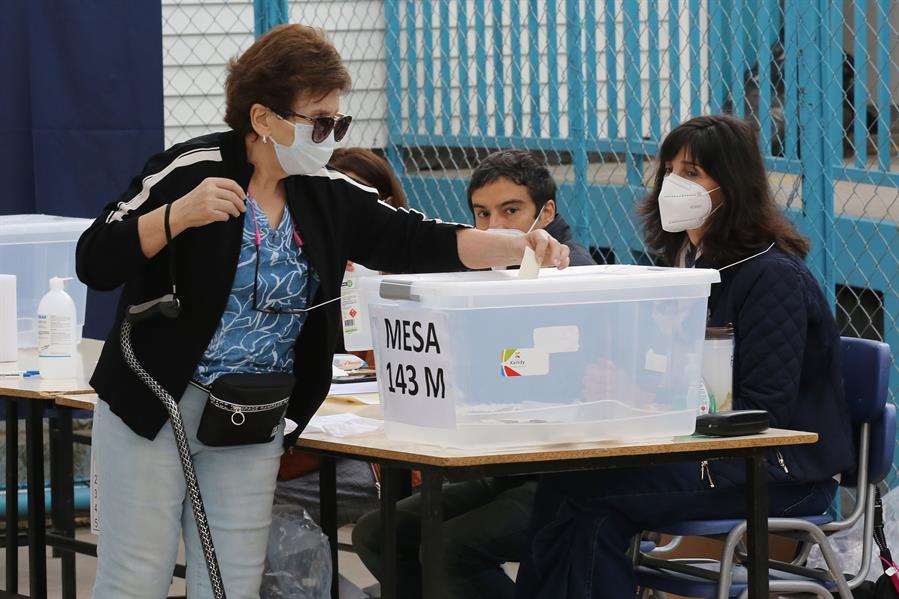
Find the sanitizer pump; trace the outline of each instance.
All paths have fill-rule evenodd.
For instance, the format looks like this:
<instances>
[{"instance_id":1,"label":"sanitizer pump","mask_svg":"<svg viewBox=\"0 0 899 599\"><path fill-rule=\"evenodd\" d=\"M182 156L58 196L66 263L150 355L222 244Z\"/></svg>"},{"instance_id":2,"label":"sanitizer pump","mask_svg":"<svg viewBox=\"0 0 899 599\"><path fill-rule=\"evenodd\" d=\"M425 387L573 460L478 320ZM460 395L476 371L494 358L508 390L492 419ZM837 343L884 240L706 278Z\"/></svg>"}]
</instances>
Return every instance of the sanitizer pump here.
<instances>
[{"instance_id":1,"label":"sanitizer pump","mask_svg":"<svg viewBox=\"0 0 899 599\"><path fill-rule=\"evenodd\" d=\"M76 308L73 300L64 290L64 278L54 277L49 280L49 292L44 295L39 304L37 313L38 329L38 366L41 377L46 379L75 378L77 374L78 357L76 350L77 339L76 328Z\"/></svg>"}]
</instances>

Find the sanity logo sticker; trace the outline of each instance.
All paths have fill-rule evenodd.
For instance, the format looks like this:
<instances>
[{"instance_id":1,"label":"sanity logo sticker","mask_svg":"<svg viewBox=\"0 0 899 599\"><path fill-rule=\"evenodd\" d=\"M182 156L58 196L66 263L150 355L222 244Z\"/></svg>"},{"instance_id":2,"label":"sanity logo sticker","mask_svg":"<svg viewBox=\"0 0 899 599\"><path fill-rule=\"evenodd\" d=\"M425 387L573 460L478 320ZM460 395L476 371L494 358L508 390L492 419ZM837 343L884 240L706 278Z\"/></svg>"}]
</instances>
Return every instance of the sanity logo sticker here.
<instances>
[{"instance_id":1,"label":"sanity logo sticker","mask_svg":"<svg viewBox=\"0 0 899 599\"><path fill-rule=\"evenodd\" d=\"M533 376L549 374L550 354L576 352L579 348L579 331L577 326L561 326L557 327L546 327L534 329L534 348L514 348L501 350L501 376L506 377Z\"/></svg>"},{"instance_id":2,"label":"sanity logo sticker","mask_svg":"<svg viewBox=\"0 0 899 599\"><path fill-rule=\"evenodd\" d=\"M536 349L528 348L530 349L507 349L502 352L502 375L507 377L524 376L544 375L549 373L549 353Z\"/></svg>"}]
</instances>

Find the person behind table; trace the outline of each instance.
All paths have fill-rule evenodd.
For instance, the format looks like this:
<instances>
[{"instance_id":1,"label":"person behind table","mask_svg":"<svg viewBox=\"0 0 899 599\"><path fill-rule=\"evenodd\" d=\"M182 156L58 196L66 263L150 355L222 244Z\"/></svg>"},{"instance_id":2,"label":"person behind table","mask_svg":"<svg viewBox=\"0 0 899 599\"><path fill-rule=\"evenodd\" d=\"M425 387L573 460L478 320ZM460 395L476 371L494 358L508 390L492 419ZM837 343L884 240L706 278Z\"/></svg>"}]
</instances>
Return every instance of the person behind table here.
<instances>
[{"instance_id":1,"label":"person behind table","mask_svg":"<svg viewBox=\"0 0 899 599\"><path fill-rule=\"evenodd\" d=\"M543 228L552 236L569 247L571 265L590 265L595 264L587 249L575 240L570 226L558 212L557 187L547 167L530 152L519 150L500 150L489 155L475 168L469 183L467 196L469 209L472 213L475 226L480 229L516 229L526 233L537 220L534 229Z\"/></svg>"},{"instance_id":2,"label":"person behind table","mask_svg":"<svg viewBox=\"0 0 899 599\"><path fill-rule=\"evenodd\" d=\"M502 477L447 484L443 490L443 512L446 523L443 536L448 582L445 597L464 599L510 599L514 593L514 584L501 567L503 563L518 561L524 546L536 482L526 477ZM556 211L556 186L548 169L529 152L506 150L490 154L474 169L468 188L468 202L477 227L481 229L515 229L525 232L537 220L535 228L543 228L570 249L570 263L574 266L595 264L586 249L574 240L569 226ZM401 598L421 596L420 541L420 496L414 495L397 503L398 594ZM380 512L374 511L360 518L353 531L353 543L362 561L377 578L381 576L380 535Z\"/></svg>"},{"instance_id":3,"label":"person behind table","mask_svg":"<svg viewBox=\"0 0 899 599\"><path fill-rule=\"evenodd\" d=\"M772 516L802 516L824 513L838 488L835 476L854 463L848 409L842 393L838 330L832 312L817 281L803 262L810 245L783 215L771 194L755 130L748 124L729 115L695 117L674 129L661 144L653 189L640 206L646 242L666 265L720 269L721 283L713 285L708 303L708 326L734 325L735 333L733 368L734 409L766 409L773 427L816 432L819 443L771 450L768 455L769 507ZM519 571L516 598L622 599L636 594L632 563L625 553L634 535L686 519L745 518L745 467L741 460L729 460L627 468L547 476L539 480L529 546Z\"/></svg>"},{"instance_id":4,"label":"person behind table","mask_svg":"<svg viewBox=\"0 0 899 599\"><path fill-rule=\"evenodd\" d=\"M408 208L408 201L396 175L386 160L371 150L359 147L336 148L329 162L329 167L338 170L364 184L376 189L380 200L396 208Z\"/></svg>"},{"instance_id":5,"label":"person behind table","mask_svg":"<svg viewBox=\"0 0 899 599\"><path fill-rule=\"evenodd\" d=\"M77 276L93 289L108 290L124 286L115 323L90 383L99 395L93 438L96 468L100 482L98 564L94 599L155 598L166 596L183 531L187 564L187 595L193 597L212 595L171 428L162 403L127 366L118 339L125 308L171 293L175 283L182 307L177 319L159 318L134 329L134 351L145 369L179 401L228 597L258 598L277 471L284 444L290 445L325 398L331 378L331 362L339 328L339 291L347 258L386 270L456 270L517 262L529 244L543 263L567 266L567 249L541 230L525 239L509 239L453 224L445 224L374 201L376 192L325 166L352 122L340 112L340 96L351 84L338 52L321 31L296 24L273 28L230 64L225 87L227 131L189 140L153 157L118 200L108 204L79 240L76 254ZM269 442L211 448L197 441L197 427L207 399L206 387L226 373L292 373L296 377L285 415L299 426L286 437L283 417ZM175 259L175 281L170 279L169 258ZM167 243L167 220L174 243Z\"/></svg>"}]
</instances>

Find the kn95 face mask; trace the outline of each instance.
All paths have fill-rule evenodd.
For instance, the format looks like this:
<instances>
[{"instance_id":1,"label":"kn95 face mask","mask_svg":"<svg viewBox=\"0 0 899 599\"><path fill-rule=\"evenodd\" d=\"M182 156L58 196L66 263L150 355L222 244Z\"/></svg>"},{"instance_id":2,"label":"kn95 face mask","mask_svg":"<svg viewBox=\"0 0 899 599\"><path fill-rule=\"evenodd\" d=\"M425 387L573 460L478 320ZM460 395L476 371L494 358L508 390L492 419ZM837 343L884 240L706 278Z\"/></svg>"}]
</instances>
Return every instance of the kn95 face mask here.
<instances>
[{"instance_id":1,"label":"kn95 face mask","mask_svg":"<svg viewBox=\"0 0 899 599\"><path fill-rule=\"evenodd\" d=\"M717 190L720 186L708 191L699 184L672 173L664 177L658 199L662 228L668 232L680 232L701 227L707 219L713 212L710 192Z\"/></svg>"}]
</instances>

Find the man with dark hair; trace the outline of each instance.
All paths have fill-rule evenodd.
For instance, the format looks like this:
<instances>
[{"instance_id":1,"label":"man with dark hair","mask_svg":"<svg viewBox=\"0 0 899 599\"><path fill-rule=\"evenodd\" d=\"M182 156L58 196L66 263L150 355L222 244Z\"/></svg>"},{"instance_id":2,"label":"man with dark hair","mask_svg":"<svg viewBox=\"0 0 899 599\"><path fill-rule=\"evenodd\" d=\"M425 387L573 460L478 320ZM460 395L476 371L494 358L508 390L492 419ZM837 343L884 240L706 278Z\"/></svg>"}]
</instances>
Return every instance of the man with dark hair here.
<instances>
[{"instance_id":1,"label":"man with dark hair","mask_svg":"<svg viewBox=\"0 0 899 599\"><path fill-rule=\"evenodd\" d=\"M512 599L515 584L502 568L503 563L519 561L527 540L528 527L537 481L526 476L482 479L444 485L442 494L444 519L443 538L447 585L443 594L444 599ZM505 150L488 155L475 169L468 188L468 202L478 229L516 229L526 232L538 220L534 228L542 228L570 249L570 266L595 264L586 248L573 240L570 227L556 212L556 186L547 168L529 152ZM397 588L400 599L421 597L421 568L419 560L421 536L420 495L416 494L397 503ZM361 560L377 578L381 577L381 532L379 511L373 511L360 518L353 529L352 542Z\"/></svg>"},{"instance_id":2,"label":"man with dark hair","mask_svg":"<svg viewBox=\"0 0 899 599\"><path fill-rule=\"evenodd\" d=\"M488 155L476 168L472 174L467 193L468 205L473 214L476 227L480 229L516 229L526 232L538 220L534 228L542 228L556 239L570 248L570 266L591 265L595 263L586 248L574 239L569 225L557 211L556 185L547 167L530 152L518 150L501 150Z\"/></svg>"}]
</instances>

